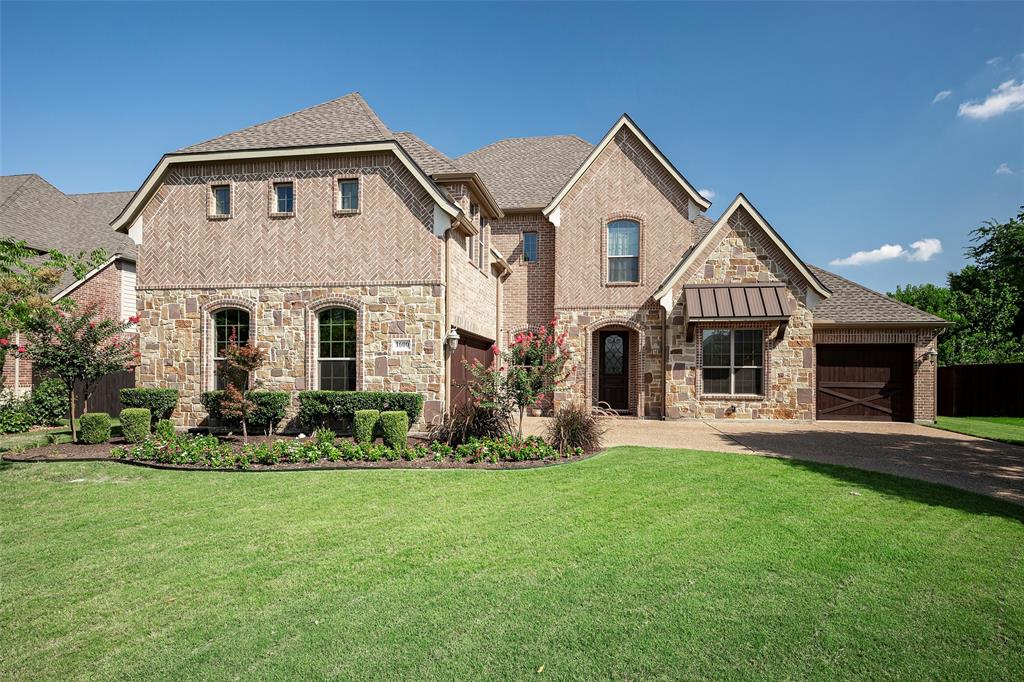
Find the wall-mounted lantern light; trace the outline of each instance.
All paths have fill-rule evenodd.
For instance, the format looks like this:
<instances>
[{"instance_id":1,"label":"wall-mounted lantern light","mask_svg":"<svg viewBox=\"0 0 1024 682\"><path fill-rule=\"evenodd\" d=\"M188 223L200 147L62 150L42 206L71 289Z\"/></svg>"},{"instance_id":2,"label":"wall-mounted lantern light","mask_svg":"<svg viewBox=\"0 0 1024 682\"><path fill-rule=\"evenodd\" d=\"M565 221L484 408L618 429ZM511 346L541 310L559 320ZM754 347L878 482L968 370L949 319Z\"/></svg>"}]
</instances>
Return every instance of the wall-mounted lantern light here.
<instances>
[{"instance_id":1,"label":"wall-mounted lantern light","mask_svg":"<svg viewBox=\"0 0 1024 682\"><path fill-rule=\"evenodd\" d=\"M939 355L937 349L931 348L925 353L926 357L932 361L936 361Z\"/></svg>"},{"instance_id":2,"label":"wall-mounted lantern light","mask_svg":"<svg viewBox=\"0 0 1024 682\"><path fill-rule=\"evenodd\" d=\"M459 334L454 326L452 326L448 334L446 335L445 340L450 350L453 351L457 348L460 338Z\"/></svg>"}]
</instances>

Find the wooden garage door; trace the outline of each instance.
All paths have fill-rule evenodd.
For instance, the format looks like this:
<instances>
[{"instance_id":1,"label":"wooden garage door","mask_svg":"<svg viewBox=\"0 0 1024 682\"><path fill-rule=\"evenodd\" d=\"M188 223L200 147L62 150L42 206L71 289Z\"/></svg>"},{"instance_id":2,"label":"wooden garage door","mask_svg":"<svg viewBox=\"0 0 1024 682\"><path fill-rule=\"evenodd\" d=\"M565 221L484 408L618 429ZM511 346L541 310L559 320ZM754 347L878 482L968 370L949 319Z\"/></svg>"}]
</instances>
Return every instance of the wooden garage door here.
<instances>
[{"instance_id":1,"label":"wooden garage door","mask_svg":"<svg viewBox=\"0 0 1024 682\"><path fill-rule=\"evenodd\" d=\"M913 347L909 345L880 345L820 345L816 346L817 360L817 419L895 421L913 421Z\"/></svg>"},{"instance_id":2,"label":"wooden garage door","mask_svg":"<svg viewBox=\"0 0 1024 682\"><path fill-rule=\"evenodd\" d=\"M474 377L467 367L477 360L485 366L489 366L494 358L491 352L492 341L468 335L459 329L460 337L459 343L451 359L451 384L452 396L450 404L453 408L469 402L473 396L467 387Z\"/></svg>"}]
</instances>

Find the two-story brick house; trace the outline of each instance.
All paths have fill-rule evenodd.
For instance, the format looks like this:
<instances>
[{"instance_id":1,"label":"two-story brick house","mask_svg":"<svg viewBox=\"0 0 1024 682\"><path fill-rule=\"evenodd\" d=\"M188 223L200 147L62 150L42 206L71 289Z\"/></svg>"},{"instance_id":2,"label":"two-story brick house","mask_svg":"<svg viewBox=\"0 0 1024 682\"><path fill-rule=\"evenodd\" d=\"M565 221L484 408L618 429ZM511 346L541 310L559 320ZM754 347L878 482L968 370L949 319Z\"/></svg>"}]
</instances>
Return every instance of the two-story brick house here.
<instances>
[{"instance_id":1,"label":"two-story brick house","mask_svg":"<svg viewBox=\"0 0 1024 682\"><path fill-rule=\"evenodd\" d=\"M742 194L714 221L704 215L710 205L627 115L620 118L596 146L574 136L506 139L452 160L412 134L391 132L357 93L165 155L112 225L139 244L138 286L142 359L137 383L180 389L182 425L199 425L205 417L198 396L216 385L217 353L230 336L259 343L270 359L256 378L265 387L297 391L309 388L418 391L425 396L427 421L462 398L463 364L521 332L557 320L577 352L576 373L556 402L581 396L644 417L833 418L931 419L934 414L935 339L943 321L804 263Z\"/></svg>"}]
</instances>

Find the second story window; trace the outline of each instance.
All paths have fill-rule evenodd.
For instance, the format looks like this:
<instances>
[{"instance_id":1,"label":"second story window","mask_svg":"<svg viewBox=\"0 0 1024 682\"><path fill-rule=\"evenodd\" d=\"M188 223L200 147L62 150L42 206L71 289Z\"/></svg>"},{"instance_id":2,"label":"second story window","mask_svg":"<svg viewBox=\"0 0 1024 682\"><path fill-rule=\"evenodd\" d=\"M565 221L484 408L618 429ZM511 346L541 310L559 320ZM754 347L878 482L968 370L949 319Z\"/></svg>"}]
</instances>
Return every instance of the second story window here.
<instances>
[{"instance_id":1,"label":"second story window","mask_svg":"<svg viewBox=\"0 0 1024 682\"><path fill-rule=\"evenodd\" d=\"M639 223L631 220L618 220L608 224L607 246L608 260L608 283L639 283L640 229Z\"/></svg>"},{"instance_id":2,"label":"second story window","mask_svg":"<svg viewBox=\"0 0 1024 682\"><path fill-rule=\"evenodd\" d=\"M278 214L290 214L294 213L294 187L292 182L279 182L274 184L273 189L274 212Z\"/></svg>"},{"instance_id":3,"label":"second story window","mask_svg":"<svg viewBox=\"0 0 1024 682\"><path fill-rule=\"evenodd\" d=\"M538 235L534 232L527 232L523 234L523 262L536 262L538 259Z\"/></svg>"},{"instance_id":4,"label":"second story window","mask_svg":"<svg viewBox=\"0 0 1024 682\"><path fill-rule=\"evenodd\" d=\"M338 203L337 210L343 212L356 212L360 210L359 184L358 179L338 179Z\"/></svg>"},{"instance_id":5,"label":"second story window","mask_svg":"<svg viewBox=\"0 0 1024 682\"><path fill-rule=\"evenodd\" d=\"M220 185L215 185L211 186L212 211L211 215L215 217L228 217L231 213L231 192L230 185L224 184Z\"/></svg>"}]
</instances>

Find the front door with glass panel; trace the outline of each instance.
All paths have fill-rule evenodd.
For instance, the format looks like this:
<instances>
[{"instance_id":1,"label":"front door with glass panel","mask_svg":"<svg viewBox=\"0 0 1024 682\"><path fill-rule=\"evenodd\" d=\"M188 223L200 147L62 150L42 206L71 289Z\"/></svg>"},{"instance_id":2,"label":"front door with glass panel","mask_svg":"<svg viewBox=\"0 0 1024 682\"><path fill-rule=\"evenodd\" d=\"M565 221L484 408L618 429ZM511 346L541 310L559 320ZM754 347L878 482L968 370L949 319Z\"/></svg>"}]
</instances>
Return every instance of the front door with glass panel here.
<instances>
[{"instance_id":1,"label":"front door with glass panel","mask_svg":"<svg viewBox=\"0 0 1024 682\"><path fill-rule=\"evenodd\" d=\"M612 409L623 411L628 410L628 398L629 356L628 333L623 331L601 332L599 339L599 361L598 398L600 402L607 403Z\"/></svg>"}]
</instances>

